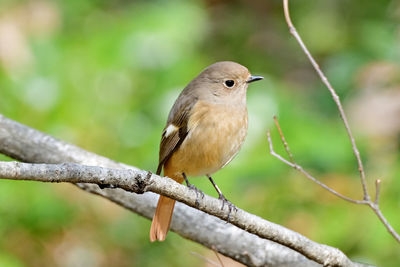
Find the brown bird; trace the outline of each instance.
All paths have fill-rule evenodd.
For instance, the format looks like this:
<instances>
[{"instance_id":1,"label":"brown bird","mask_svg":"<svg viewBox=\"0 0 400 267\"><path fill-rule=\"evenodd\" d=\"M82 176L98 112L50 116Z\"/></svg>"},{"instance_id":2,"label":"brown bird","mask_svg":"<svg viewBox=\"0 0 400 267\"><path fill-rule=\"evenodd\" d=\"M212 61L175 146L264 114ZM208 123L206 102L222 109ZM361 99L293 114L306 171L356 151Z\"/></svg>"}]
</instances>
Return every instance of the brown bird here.
<instances>
[{"instance_id":1,"label":"brown bird","mask_svg":"<svg viewBox=\"0 0 400 267\"><path fill-rule=\"evenodd\" d=\"M180 183L184 181L190 186L186 176L199 176L206 175L210 180L217 191L221 201L228 202L212 179L210 175L214 173L229 163L238 152L247 134L248 118L246 103L246 92L249 83L263 79L261 76L252 76L246 67L234 62L225 61L213 64L205 69L185 87L175 102L169 114L166 126L163 130L159 154L159 162L157 171L158 176L164 168L164 175ZM150 231L150 241L161 241L165 240L171 221L175 200L160 195Z\"/></svg>"}]
</instances>

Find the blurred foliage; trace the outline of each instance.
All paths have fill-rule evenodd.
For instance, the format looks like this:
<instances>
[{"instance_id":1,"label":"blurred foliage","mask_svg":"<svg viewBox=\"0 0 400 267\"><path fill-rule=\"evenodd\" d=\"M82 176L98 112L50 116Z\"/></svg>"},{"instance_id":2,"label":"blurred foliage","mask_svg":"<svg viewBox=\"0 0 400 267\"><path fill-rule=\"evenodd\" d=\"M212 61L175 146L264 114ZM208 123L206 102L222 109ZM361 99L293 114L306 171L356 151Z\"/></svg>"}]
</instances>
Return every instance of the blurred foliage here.
<instances>
[{"instance_id":1,"label":"blurred foliage","mask_svg":"<svg viewBox=\"0 0 400 267\"><path fill-rule=\"evenodd\" d=\"M233 162L214 176L226 196L239 207L297 231L316 241L340 248L354 260L385 266L398 266L400 261L399 246L368 208L347 203L331 195L269 155L265 131L273 127L272 116L277 114L296 160L317 177L343 194L361 199L361 191L355 159L333 101L298 46L287 30L280 1L230 1L224 0L124 1L88 0L50 1L1 0L0 8L0 114L112 159L154 171L157 165L159 140L169 109L180 90L207 65L222 60L234 60L248 67L252 72L267 77L263 82L252 85L248 93L249 119L249 134L242 150ZM400 34L400 3L394 0L367 1L357 0L318 1L302 0L291 3L292 18L304 40L338 91L349 114L365 164L371 193L375 178L382 178L381 207L394 228L400 231L399 137L400 133ZM107 201L80 191L70 185L54 185L30 182L0 181L0 266L205 266L206 262L192 251L216 261L215 254L170 232L165 243L151 244L148 239L150 222ZM192 180L208 194L216 195L206 178ZM275 128L273 134L276 150L284 154ZM378 101L383 94L386 100ZM1 160L11 160L1 155Z\"/></svg>"}]
</instances>

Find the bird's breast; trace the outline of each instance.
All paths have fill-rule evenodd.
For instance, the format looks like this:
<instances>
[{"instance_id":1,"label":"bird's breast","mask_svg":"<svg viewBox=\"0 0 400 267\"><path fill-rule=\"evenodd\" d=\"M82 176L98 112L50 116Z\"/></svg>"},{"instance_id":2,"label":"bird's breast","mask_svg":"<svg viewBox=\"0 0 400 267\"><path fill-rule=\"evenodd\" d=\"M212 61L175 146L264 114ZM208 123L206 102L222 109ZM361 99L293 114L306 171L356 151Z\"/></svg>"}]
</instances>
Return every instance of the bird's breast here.
<instances>
[{"instance_id":1,"label":"bird's breast","mask_svg":"<svg viewBox=\"0 0 400 267\"><path fill-rule=\"evenodd\" d=\"M188 134L181 146L171 157L166 164L168 168L180 173L184 172L190 176L197 176L211 174L217 171L231 161L234 156L236 155L244 141L247 134L247 110L245 106L241 107L227 106L205 103L200 101L193 107L188 124Z\"/></svg>"}]
</instances>

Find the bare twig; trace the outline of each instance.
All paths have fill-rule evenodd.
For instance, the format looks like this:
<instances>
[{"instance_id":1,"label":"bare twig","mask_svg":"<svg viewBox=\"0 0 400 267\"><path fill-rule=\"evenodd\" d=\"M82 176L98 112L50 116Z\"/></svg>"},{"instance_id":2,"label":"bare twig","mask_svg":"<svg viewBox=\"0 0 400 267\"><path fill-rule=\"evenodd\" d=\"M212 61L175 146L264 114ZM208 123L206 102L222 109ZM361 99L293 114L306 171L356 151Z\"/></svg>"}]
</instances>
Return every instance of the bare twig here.
<instances>
[{"instance_id":1,"label":"bare twig","mask_svg":"<svg viewBox=\"0 0 400 267\"><path fill-rule=\"evenodd\" d=\"M394 229L384 216L379 207L380 206L376 204L371 201L368 204L374 212L378 217L379 219L386 228L389 233L400 243L400 236Z\"/></svg>"},{"instance_id":2,"label":"bare twig","mask_svg":"<svg viewBox=\"0 0 400 267\"><path fill-rule=\"evenodd\" d=\"M361 204L369 206L375 213L391 235L400 243L400 237L398 233L394 229L383 215L379 207L379 202L380 188L381 180L378 179L376 182L376 192L375 203L370 200L357 200L344 196L315 178L301 167L301 166L294 162L290 162L274 151L273 145L270 132L268 129L267 134L267 139L269 143L270 154L289 166L297 170L301 173L307 178L316 183L333 194L337 196L342 199L355 204ZM275 120L276 124L279 130L281 136L281 140L286 140L276 118ZM285 149L290 149L286 141L284 144Z\"/></svg>"},{"instance_id":3,"label":"bare twig","mask_svg":"<svg viewBox=\"0 0 400 267\"><path fill-rule=\"evenodd\" d=\"M302 168L301 166L294 162L290 162L285 159L274 151L273 144L271 138L270 131L267 131L267 138L269 143L270 153L272 155L277 158L281 161L300 172L307 178L312 181L316 183L333 194L347 201L357 204L367 204L368 202L364 200L355 200L345 196L336 191L318 180L309 173ZM283 132L281 130L280 132L282 140L285 140L283 136ZM280 128L278 122L276 121L278 127ZM288 148L287 142L285 148Z\"/></svg>"},{"instance_id":4,"label":"bare twig","mask_svg":"<svg viewBox=\"0 0 400 267\"><path fill-rule=\"evenodd\" d=\"M289 166L297 170L307 177L307 178L316 183L333 194L343 199L352 203L368 205L373 210L392 236L399 242L399 236L396 232L388 222L380 210L378 205L379 201L380 188L381 180L376 180L376 193L375 202L364 200L358 200L352 199L341 194L336 191L318 180L306 171L299 165L293 161L293 157L291 157L292 162L290 162L274 151L270 131L267 131L267 138L269 143L270 153L272 155ZM291 156L288 143L287 143L276 116L274 116L274 120L279 132L282 142L287 153Z\"/></svg>"},{"instance_id":5,"label":"bare twig","mask_svg":"<svg viewBox=\"0 0 400 267\"><path fill-rule=\"evenodd\" d=\"M215 247L212 248L214 253L216 256L218 260L218 262L219 262L221 267L224 267L223 261L222 261L221 257L220 257L218 252L217 252Z\"/></svg>"},{"instance_id":6,"label":"bare twig","mask_svg":"<svg viewBox=\"0 0 400 267\"><path fill-rule=\"evenodd\" d=\"M293 156L291 152L284 136L280 126L279 124L276 116L273 117L276 126L279 132L281 139L281 140L288 155L291 162L294 163L295 163Z\"/></svg>"},{"instance_id":7,"label":"bare twig","mask_svg":"<svg viewBox=\"0 0 400 267\"><path fill-rule=\"evenodd\" d=\"M377 205L379 205L379 201L380 191L381 180L379 179L378 178L375 182L376 189L375 193L376 191L375 198L375 202L373 202Z\"/></svg>"},{"instance_id":8,"label":"bare twig","mask_svg":"<svg viewBox=\"0 0 400 267\"><path fill-rule=\"evenodd\" d=\"M363 191L363 200L355 200L347 197L337 192L324 184L313 177L300 166L293 161L293 157L289 151L289 147L283 135L283 133L275 116L274 119L276 125L281 136L281 139L286 150L290 157L291 163L276 153L273 149L272 143L269 131L268 132L268 141L270 144L270 150L271 154L283 162L303 173L306 177L315 182L333 194L347 201L357 204L361 204L368 205L375 213L391 235L400 243L400 235L396 232L383 215L379 207L379 200L381 179L376 180L375 201L372 201L367 189L365 173L359 151L352 133L346 116L339 97L327 78L305 45L293 24L290 17L288 0L283 0L284 12L285 18L290 32L295 38L306 55L323 82L329 90L338 109L340 116L342 119L347 133L351 141L352 149L358 163L358 168L360 175L360 179Z\"/></svg>"},{"instance_id":9,"label":"bare twig","mask_svg":"<svg viewBox=\"0 0 400 267\"><path fill-rule=\"evenodd\" d=\"M308 58L311 63L323 82L329 90L338 109L341 117L345 126L346 130L351 142L353 152L356 158L358 165L358 169L360 176L363 192L363 199L369 201L370 197L368 193L366 180L363 166L359 151L356 145L356 143L349 125L348 121L341 103L339 97L327 78L320 68L318 64L313 57L305 45L293 24L290 17L288 0L283 0L285 18L290 32L295 38Z\"/></svg>"}]
</instances>

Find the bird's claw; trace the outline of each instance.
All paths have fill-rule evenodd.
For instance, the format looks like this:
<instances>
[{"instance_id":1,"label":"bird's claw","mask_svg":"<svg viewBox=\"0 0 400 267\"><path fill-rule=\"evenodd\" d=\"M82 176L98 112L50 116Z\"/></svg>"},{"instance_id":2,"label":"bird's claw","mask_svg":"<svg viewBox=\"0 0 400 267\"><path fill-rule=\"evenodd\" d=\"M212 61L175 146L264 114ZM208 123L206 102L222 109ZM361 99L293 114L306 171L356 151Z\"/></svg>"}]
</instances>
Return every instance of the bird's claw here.
<instances>
[{"instance_id":1,"label":"bird's claw","mask_svg":"<svg viewBox=\"0 0 400 267\"><path fill-rule=\"evenodd\" d=\"M199 199L199 194L202 200L203 199L205 195L204 196L204 192L203 192L199 189L193 185L191 184L189 184L188 187L190 189L194 191L195 191L196 195L196 199L195 204L196 207L199 207L200 204Z\"/></svg>"},{"instance_id":2,"label":"bird's claw","mask_svg":"<svg viewBox=\"0 0 400 267\"><path fill-rule=\"evenodd\" d=\"M227 205L228 209L227 223L228 222L230 221L230 216L232 211L238 212L236 211L238 210L236 206L228 200L221 194L219 197L219 198L222 202L222 205L221 210L223 210L225 205Z\"/></svg>"}]
</instances>

